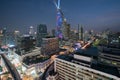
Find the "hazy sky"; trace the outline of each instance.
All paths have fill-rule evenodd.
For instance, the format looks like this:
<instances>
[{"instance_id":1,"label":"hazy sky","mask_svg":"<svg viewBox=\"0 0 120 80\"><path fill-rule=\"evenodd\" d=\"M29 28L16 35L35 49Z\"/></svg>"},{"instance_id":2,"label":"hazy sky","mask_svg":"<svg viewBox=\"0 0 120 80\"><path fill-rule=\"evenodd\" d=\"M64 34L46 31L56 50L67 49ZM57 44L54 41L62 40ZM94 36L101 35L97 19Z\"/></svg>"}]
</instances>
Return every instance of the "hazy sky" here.
<instances>
[{"instance_id":1,"label":"hazy sky","mask_svg":"<svg viewBox=\"0 0 120 80\"><path fill-rule=\"evenodd\" d=\"M88 30L91 29L99 31L99 30L103 30L107 28L109 28L114 31L120 31L120 0L61 0L61 8L64 14L67 19L67 22L71 24L71 27L76 28L78 24L81 24L85 27L83 28ZM54 4L53 5L53 0L0 0L0 28L5 27L7 27L8 30L19 30L23 32L28 32L29 27L32 26L36 29L36 26L39 24L46 24L49 30L55 28L56 22L56 8Z\"/></svg>"}]
</instances>

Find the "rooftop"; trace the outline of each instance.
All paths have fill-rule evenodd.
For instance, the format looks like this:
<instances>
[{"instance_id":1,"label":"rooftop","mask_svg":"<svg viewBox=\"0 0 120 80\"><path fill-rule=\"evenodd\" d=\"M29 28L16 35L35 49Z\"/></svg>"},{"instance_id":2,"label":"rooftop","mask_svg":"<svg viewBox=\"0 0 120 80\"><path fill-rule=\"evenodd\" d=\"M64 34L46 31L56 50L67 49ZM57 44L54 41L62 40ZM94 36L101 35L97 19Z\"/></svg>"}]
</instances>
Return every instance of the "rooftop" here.
<instances>
[{"instance_id":1,"label":"rooftop","mask_svg":"<svg viewBox=\"0 0 120 80\"><path fill-rule=\"evenodd\" d=\"M32 51L22 52L19 50L14 52L20 56L24 55L28 55L31 54L29 55L34 54L35 55L36 54L40 54L40 48L36 47L35 48L35 49L30 50Z\"/></svg>"},{"instance_id":2,"label":"rooftop","mask_svg":"<svg viewBox=\"0 0 120 80\"><path fill-rule=\"evenodd\" d=\"M99 63L99 62L96 62L96 63L92 62L90 63L90 62L75 59L73 57L67 55L60 55L60 56L58 56L58 58L70 62L74 63L73 61L73 59L74 61L79 61L80 63L89 64L90 65L90 68L100 71L113 75L120 77L120 75L116 67L110 66L105 64L107 64ZM76 62L75 64L77 64ZM79 63L78 65L80 65ZM93 63L91 64L91 63Z\"/></svg>"},{"instance_id":3,"label":"rooftop","mask_svg":"<svg viewBox=\"0 0 120 80\"><path fill-rule=\"evenodd\" d=\"M27 65L35 64L38 63L43 62L49 59L49 57L45 57L38 55L34 56L28 56L23 59L23 62Z\"/></svg>"},{"instance_id":4,"label":"rooftop","mask_svg":"<svg viewBox=\"0 0 120 80\"><path fill-rule=\"evenodd\" d=\"M68 49L60 49L60 51L66 51Z\"/></svg>"},{"instance_id":5,"label":"rooftop","mask_svg":"<svg viewBox=\"0 0 120 80\"><path fill-rule=\"evenodd\" d=\"M118 69L116 67L107 65L102 63L98 63L96 64L92 64L91 67L92 68L96 70L97 70L110 74L114 75L118 77L120 77L120 75Z\"/></svg>"},{"instance_id":6,"label":"rooftop","mask_svg":"<svg viewBox=\"0 0 120 80\"><path fill-rule=\"evenodd\" d=\"M113 48L103 47L103 49L102 53L115 55L120 56L120 49Z\"/></svg>"},{"instance_id":7,"label":"rooftop","mask_svg":"<svg viewBox=\"0 0 120 80\"><path fill-rule=\"evenodd\" d=\"M82 49L78 49L75 53L75 54L80 55L91 57L96 57L100 54L98 54L98 50L97 47L90 47L92 48Z\"/></svg>"}]
</instances>

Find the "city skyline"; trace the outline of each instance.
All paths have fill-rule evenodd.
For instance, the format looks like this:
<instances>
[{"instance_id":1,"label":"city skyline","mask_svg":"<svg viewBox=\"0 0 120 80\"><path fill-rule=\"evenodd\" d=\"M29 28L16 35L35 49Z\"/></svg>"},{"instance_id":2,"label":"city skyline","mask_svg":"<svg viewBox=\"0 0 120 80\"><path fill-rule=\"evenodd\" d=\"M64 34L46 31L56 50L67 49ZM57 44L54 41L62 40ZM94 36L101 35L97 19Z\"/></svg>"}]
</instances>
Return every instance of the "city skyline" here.
<instances>
[{"instance_id":1,"label":"city skyline","mask_svg":"<svg viewBox=\"0 0 120 80\"><path fill-rule=\"evenodd\" d=\"M26 79L33 80L120 80L120 25L119 20L120 22L120 0L63 0L0 0L0 80L28 80Z\"/></svg>"},{"instance_id":2,"label":"city skyline","mask_svg":"<svg viewBox=\"0 0 120 80\"><path fill-rule=\"evenodd\" d=\"M120 25L119 20L120 22L120 4L119 6L120 1L118 0L112 1L114 0L91 0L93 1L85 0L80 0L72 1L74 0L69 0L69 2L66 0L61 0L61 7L66 18L68 23L70 23L72 28L73 28L77 29L77 25L79 24L84 26L84 28L88 30L92 29L97 31L102 30L109 28L114 31L120 31L119 27ZM37 25L42 24L46 24L48 28L48 30L55 29L56 29L56 12L57 14L56 8L53 2L55 0L35 0L37 1L31 0L19 0L21 1L15 0L10 0L12 1L6 0L0 0L0 29L4 27L7 27L8 30L19 30L23 32L29 31L29 27L32 26L36 29Z\"/></svg>"}]
</instances>

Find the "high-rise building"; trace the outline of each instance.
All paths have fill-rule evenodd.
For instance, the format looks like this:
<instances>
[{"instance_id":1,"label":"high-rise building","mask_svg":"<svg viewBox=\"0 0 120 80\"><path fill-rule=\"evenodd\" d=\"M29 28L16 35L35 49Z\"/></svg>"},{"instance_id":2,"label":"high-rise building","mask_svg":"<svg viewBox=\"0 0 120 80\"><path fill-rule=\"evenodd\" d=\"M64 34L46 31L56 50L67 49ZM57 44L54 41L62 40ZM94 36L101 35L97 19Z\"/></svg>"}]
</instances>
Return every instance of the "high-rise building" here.
<instances>
[{"instance_id":1,"label":"high-rise building","mask_svg":"<svg viewBox=\"0 0 120 80\"><path fill-rule=\"evenodd\" d=\"M87 30L86 30L84 34L84 41L87 42L88 41L90 37Z\"/></svg>"},{"instance_id":2,"label":"high-rise building","mask_svg":"<svg viewBox=\"0 0 120 80\"><path fill-rule=\"evenodd\" d=\"M78 34L79 40L83 40L83 27L82 26L80 27L78 23Z\"/></svg>"},{"instance_id":3,"label":"high-rise building","mask_svg":"<svg viewBox=\"0 0 120 80\"><path fill-rule=\"evenodd\" d=\"M75 29L71 29L70 32L70 39L73 40L73 41L78 39L77 31Z\"/></svg>"},{"instance_id":4,"label":"high-rise building","mask_svg":"<svg viewBox=\"0 0 120 80\"><path fill-rule=\"evenodd\" d=\"M62 23L64 24L63 28L62 32L63 30L63 35L64 39L69 39L70 35L70 24L67 24L66 22Z\"/></svg>"},{"instance_id":5,"label":"high-rise building","mask_svg":"<svg viewBox=\"0 0 120 80\"><path fill-rule=\"evenodd\" d=\"M2 34L5 35L6 33L6 28L3 28Z\"/></svg>"},{"instance_id":6,"label":"high-rise building","mask_svg":"<svg viewBox=\"0 0 120 80\"><path fill-rule=\"evenodd\" d=\"M15 45L18 46L20 45L20 31L16 30L15 29L14 33Z\"/></svg>"},{"instance_id":7,"label":"high-rise building","mask_svg":"<svg viewBox=\"0 0 120 80\"><path fill-rule=\"evenodd\" d=\"M0 47L2 44L3 39L2 41L3 37L2 30L0 30Z\"/></svg>"},{"instance_id":8,"label":"high-rise building","mask_svg":"<svg viewBox=\"0 0 120 80\"><path fill-rule=\"evenodd\" d=\"M101 62L96 61L96 57L97 57L95 48L89 50L88 51L86 50L84 50L74 53L74 55L72 56L65 55L61 55L57 57L54 63L54 68L56 73L57 72L59 75L59 79L62 80L119 80L120 75L116 67L100 63Z\"/></svg>"},{"instance_id":9,"label":"high-rise building","mask_svg":"<svg viewBox=\"0 0 120 80\"><path fill-rule=\"evenodd\" d=\"M20 42L21 42L20 46L21 50L24 50L25 52L29 51L35 47L35 43L36 41L32 36L28 35L23 35Z\"/></svg>"},{"instance_id":10,"label":"high-rise building","mask_svg":"<svg viewBox=\"0 0 120 80\"><path fill-rule=\"evenodd\" d=\"M55 0L54 1L55 5L57 9L57 16L56 20L57 18L56 24L56 28L57 26L56 31L56 37L60 38L58 39L63 39L62 28L63 21L64 17L62 16L64 16L61 9L60 8L60 0L57 0L57 4L55 1Z\"/></svg>"},{"instance_id":11,"label":"high-rise building","mask_svg":"<svg viewBox=\"0 0 120 80\"><path fill-rule=\"evenodd\" d=\"M45 38L47 35L47 26L45 24L41 24L37 26L37 46L40 47L42 42L42 38Z\"/></svg>"},{"instance_id":12,"label":"high-rise building","mask_svg":"<svg viewBox=\"0 0 120 80\"><path fill-rule=\"evenodd\" d=\"M2 44L5 45L7 44L7 33L6 28L7 27L3 28L2 35L3 33L3 39Z\"/></svg>"},{"instance_id":13,"label":"high-rise building","mask_svg":"<svg viewBox=\"0 0 120 80\"><path fill-rule=\"evenodd\" d=\"M33 26L30 26L29 30L29 34L32 36L34 36L34 30Z\"/></svg>"},{"instance_id":14,"label":"high-rise building","mask_svg":"<svg viewBox=\"0 0 120 80\"><path fill-rule=\"evenodd\" d=\"M50 37L47 37L49 38L42 38L42 43L41 48L42 46L41 53L44 55L50 55L58 51L59 49L59 42L57 37L52 37L54 38Z\"/></svg>"}]
</instances>

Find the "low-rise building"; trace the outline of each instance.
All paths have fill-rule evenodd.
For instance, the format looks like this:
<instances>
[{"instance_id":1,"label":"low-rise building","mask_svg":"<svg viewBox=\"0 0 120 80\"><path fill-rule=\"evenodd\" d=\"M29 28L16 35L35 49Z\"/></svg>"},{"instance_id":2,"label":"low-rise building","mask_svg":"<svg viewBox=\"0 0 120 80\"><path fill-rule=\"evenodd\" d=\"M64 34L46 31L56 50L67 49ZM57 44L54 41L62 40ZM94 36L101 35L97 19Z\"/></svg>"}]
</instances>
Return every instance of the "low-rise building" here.
<instances>
[{"instance_id":1,"label":"low-rise building","mask_svg":"<svg viewBox=\"0 0 120 80\"><path fill-rule=\"evenodd\" d=\"M120 49L112 48L104 47L101 49L103 49L100 53L99 60L104 63L109 65L116 66L119 70L120 73Z\"/></svg>"},{"instance_id":2,"label":"low-rise building","mask_svg":"<svg viewBox=\"0 0 120 80\"><path fill-rule=\"evenodd\" d=\"M23 61L23 66L26 67L26 70L24 71L25 73L33 76L34 77L41 77L38 75L42 75L39 73L44 73L45 69L51 64L51 59L50 61L49 57L39 56L41 55L37 55L35 56L29 56L24 58Z\"/></svg>"}]
</instances>

